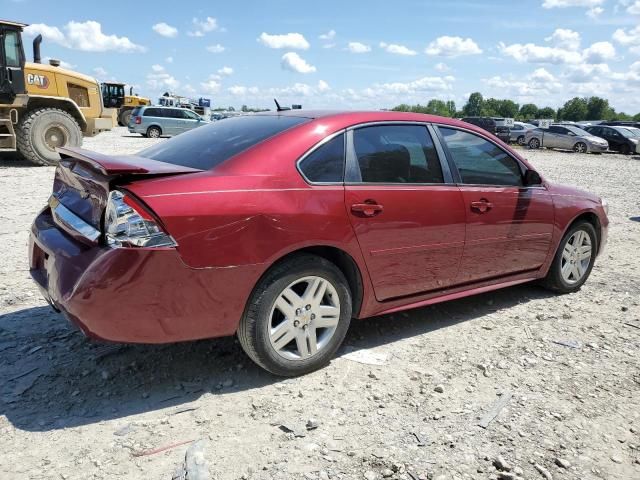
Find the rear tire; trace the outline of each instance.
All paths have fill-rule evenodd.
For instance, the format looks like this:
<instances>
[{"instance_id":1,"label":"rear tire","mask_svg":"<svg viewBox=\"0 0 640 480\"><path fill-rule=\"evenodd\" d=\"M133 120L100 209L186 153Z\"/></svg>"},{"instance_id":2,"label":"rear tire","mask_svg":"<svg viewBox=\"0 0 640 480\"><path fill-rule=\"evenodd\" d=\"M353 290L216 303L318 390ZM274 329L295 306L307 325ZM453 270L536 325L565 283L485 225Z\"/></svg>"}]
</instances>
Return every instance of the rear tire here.
<instances>
[{"instance_id":1,"label":"rear tire","mask_svg":"<svg viewBox=\"0 0 640 480\"><path fill-rule=\"evenodd\" d=\"M623 144L620 149L620 153L624 155L629 155L631 152L629 145Z\"/></svg>"},{"instance_id":2,"label":"rear tire","mask_svg":"<svg viewBox=\"0 0 640 480\"><path fill-rule=\"evenodd\" d=\"M152 126L147 129L146 136L149 138L159 138L162 134L162 132L160 128L156 126Z\"/></svg>"},{"instance_id":3,"label":"rear tire","mask_svg":"<svg viewBox=\"0 0 640 480\"><path fill-rule=\"evenodd\" d=\"M528 143L529 148L532 149L536 149L540 148L540 141L536 138L532 138Z\"/></svg>"},{"instance_id":4,"label":"rear tire","mask_svg":"<svg viewBox=\"0 0 640 480\"><path fill-rule=\"evenodd\" d=\"M581 288L588 278L593 267L598 248L596 231L593 225L586 221L580 221L571 227L566 233L560 243L552 264L542 283L545 288L562 294L575 292ZM588 261L584 257L588 250L590 254Z\"/></svg>"},{"instance_id":5,"label":"rear tire","mask_svg":"<svg viewBox=\"0 0 640 480\"><path fill-rule=\"evenodd\" d=\"M323 258L314 255L302 254L285 261L271 268L260 281L250 297L238 329L237 336L244 351L256 364L275 375L284 376L294 376L306 374L318 369L329 363L342 343L349 327L352 311L351 293L343 273L334 264ZM309 292L314 291L313 282L318 282L321 294L313 296Z\"/></svg>"},{"instance_id":6,"label":"rear tire","mask_svg":"<svg viewBox=\"0 0 640 480\"><path fill-rule=\"evenodd\" d=\"M79 125L72 115L63 110L55 108L39 108L26 113L18 125L16 136L18 150L25 159L37 165L57 165L60 159L59 154L54 150L58 147L78 147L82 145L82 131Z\"/></svg>"}]
</instances>

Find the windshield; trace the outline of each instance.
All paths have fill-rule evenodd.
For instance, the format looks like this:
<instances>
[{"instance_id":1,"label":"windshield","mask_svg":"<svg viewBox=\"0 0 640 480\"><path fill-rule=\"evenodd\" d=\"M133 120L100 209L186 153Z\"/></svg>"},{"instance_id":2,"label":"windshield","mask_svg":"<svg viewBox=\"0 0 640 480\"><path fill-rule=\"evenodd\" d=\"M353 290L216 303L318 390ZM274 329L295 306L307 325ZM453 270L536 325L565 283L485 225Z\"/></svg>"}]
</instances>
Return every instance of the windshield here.
<instances>
[{"instance_id":1,"label":"windshield","mask_svg":"<svg viewBox=\"0 0 640 480\"><path fill-rule=\"evenodd\" d=\"M223 121L208 124L177 136L141 151L137 155L172 164L204 170L209 170L235 155L285 130L309 121L308 118L273 115L257 115L230 118Z\"/></svg>"},{"instance_id":2,"label":"windshield","mask_svg":"<svg viewBox=\"0 0 640 480\"><path fill-rule=\"evenodd\" d=\"M640 129L633 127L624 127L624 129L630 132L632 136L636 137L640 136Z\"/></svg>"},{"instance_id":3,"label":"windshield","mask_svg":"<svg viewBox=\"0 0 640 480\"><path fill-rule=\"evenodd\" d=\"M580 128L575 127L571 126L565 126L566 129L574 133L579 136L593 136L590 133Z\"/></svg>"},{"instance_id":4,"label":"windshield","mask_svg":"<svg viewBox=\"0 0 640 480\"><path fill-rule=\"evenodd\" d=\"M624 136L628 138L633 137L638 135L634 135L631 131L626 128L617 128L613 129L615 130Z\"/></svg>"}]
</instances>

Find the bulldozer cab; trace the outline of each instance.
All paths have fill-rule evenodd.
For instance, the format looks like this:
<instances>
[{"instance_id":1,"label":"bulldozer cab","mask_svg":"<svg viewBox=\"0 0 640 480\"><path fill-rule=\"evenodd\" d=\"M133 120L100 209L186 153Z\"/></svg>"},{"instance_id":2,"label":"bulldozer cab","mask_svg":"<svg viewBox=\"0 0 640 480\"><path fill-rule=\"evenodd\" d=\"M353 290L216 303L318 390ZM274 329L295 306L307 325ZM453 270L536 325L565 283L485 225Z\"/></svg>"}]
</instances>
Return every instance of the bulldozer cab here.
<instances>
[{"instance_id":1,"label":"bulldozer cab","mask_svg":"<svg viewBox=\"0 0 640 480\"><path fill-rule=\"evenodd\" d=\"M25 85L24 70L25 58L21 35L24 24L0 20L0 104L11 104L16 95L26 93Z\"/></svg>"},{"instance_id":2,"label":"bulldozer cab","mask_svg":"<svg viewBox=\"0 0 640 480\"><path fill-rule=\"evenodd\" d=\"M102 91L103 103L106 108L119 108L124 105L125 101L125 85L120 83L102 83L101 87Z\"/></svg>"}]
</instances>

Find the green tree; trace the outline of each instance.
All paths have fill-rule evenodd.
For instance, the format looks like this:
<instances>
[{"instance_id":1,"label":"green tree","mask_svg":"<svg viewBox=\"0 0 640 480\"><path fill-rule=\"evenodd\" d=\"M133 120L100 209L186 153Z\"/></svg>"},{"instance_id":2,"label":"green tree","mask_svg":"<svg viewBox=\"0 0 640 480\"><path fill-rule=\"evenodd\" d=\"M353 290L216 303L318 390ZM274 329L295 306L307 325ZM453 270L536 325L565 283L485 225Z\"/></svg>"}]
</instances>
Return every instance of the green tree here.
<instances>
[{"instance_id":1,"label":"green tree","mask_svg":"<svg viewBox=\"0 0 640 480\"><path fill-rule=\"evenodd\" d=\"M483 115L484 100L482 94L479 92L473 92L470 96L467 102L463 108L463 114L466 116L479 116Z\"/></svg>"},{"instance_id":2,"label":"green tree","mask_svg":"<svg viewBox=\"0 0 640 480\"><path fill-rule=\"evenodd\" d=\"M609 119L616 113L610 108L608 100L596 96L590 97L587 101L587 109L586 120L598 120Z\"/></svg>"},{"instance_id":3,"label":"green tree","mask_svg":"<svg viewBox=\"0 0 640 480\"><path fill-rule=\"evenodd\" d=\"M446 102L446 103L448 114L447 116L450 117L455 117L456 115L456 106L454 101L452 100L450 100Z\"/></svg>"},{"instance_id":4,"label":"green tree","mask_svg":"<svg viewBox=\"0 0 640 480\"><path fill-rule=\"evenodd\" d=\"M513 101L508 99L500 101L498 112L500 117L510 118L514 118L518 115L519 109L519 105Z\"/></svg>"},{"instance_id":5,"label":"green tree","mask_svg":"<svg viewBox=\"0 0 640 480\"><path fill-rule=\"evenodd\" d=\"M449 110L446 103L443 100L433 99L428 102L426 109L427 111L426 113L442 116L449 116Z\"/></svg>"},{"instance_id":6,"label":"green tree","mask_svg":"<svg viewBox=\"0 0 640 480\"><path fill-rule=\"evenodd\" d=\"M565 103L562 108L558 110L558 120L579 121L587 120L588 106L588 102L586 98L575 97Z\"/></svg>"},{"instance_id":7,"label":"green tree","mask_svg":"<svg viewBox=\"0 0 640 480\"><path fill-rule=\"evenodd\" d=\"M534 119L539 117L539 109L535 104L529 103L521 106L518 115L519 119L525 120Z\"/></svg>"},{"instance_id":8,"label":"green tree","mask_svg":"<svg viewBox=\"0 0 640 480\"><path fill-rule=\"evenodd\" d=\"M640 113L639 113L635 115L634 115L632 119L634 120L632 121L640 121Z\"/></svg>"},{"instance_id":9,"label":"green tree","mask_svg":"<svg viewBox=\"0 0 640 480\"><path fill-rule=\"evenodd\" d=\"M640 118L640 114L637 115L633 117L623 112L618 112L620 113L615 113L613 117L612 118L613 120L617 120L628 121L633 120L635 121L637 117Z\"/></svg>"},{"instance_id":10,"label":"green tree","mask_svg":"<svg viewBox=\"0 0 640 480\"><path fill-rule=\"evenodd\" d=\"M543 108L538 110L537 118L541 119L556 119L556 112L553 108L549 107L545 107Z\"/></svg>"},{"instance_id":11,"label":"green tree","mask_svg":"<svg viewBox=\"0 0 640 480\"><path fill-rule=\"evenodd\" d=\"M482 116L499 116L500 103L501 101L493 98L489 98L484 100L482 106Z\"/></svg>"}]
</instances>

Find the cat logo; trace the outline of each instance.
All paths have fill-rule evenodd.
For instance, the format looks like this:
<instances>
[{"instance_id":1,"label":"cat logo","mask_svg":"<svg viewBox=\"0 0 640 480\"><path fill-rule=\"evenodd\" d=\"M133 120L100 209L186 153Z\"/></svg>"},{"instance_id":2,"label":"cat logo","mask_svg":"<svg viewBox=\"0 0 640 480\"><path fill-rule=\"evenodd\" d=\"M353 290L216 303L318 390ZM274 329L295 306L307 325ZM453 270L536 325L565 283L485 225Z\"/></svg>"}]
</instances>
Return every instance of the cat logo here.
<instances>
[{"instance_id":1,"label":"cat logo","mask_svg":"<svg viewBox=\"0 0 640 480\"><path fill-rule=\"evenodd\" d=\"M46 89L49 85L49 80L46 75L41 75L29 73L27 76L27 83L30 85L34 85L42 89Z\"/></svg>"}]
</instances>

